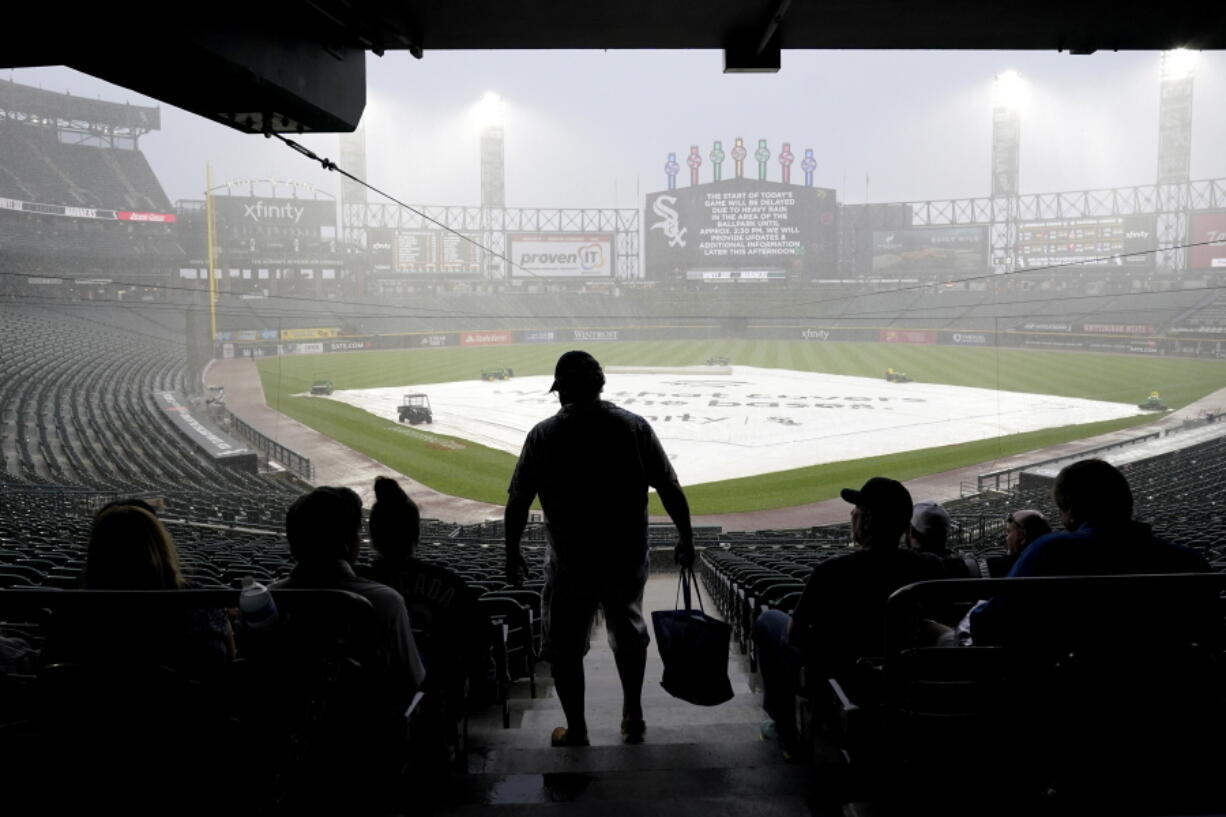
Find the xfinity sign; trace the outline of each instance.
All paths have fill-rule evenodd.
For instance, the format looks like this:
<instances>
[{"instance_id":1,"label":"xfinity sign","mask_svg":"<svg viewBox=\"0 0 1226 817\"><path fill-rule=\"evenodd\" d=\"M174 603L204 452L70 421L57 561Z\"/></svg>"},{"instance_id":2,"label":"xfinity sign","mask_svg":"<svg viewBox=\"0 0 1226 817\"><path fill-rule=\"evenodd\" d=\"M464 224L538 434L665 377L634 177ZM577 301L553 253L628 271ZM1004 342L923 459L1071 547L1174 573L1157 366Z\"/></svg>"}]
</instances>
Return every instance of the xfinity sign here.
<instances>
[{"instance_id":1,"label":"xfinity sign","mask_svg":"<svg viewBox=\"0 0 1226 817\"><path fill-rule=\"evenodd\" d=\"M510 269L510 277L519 279L544 278L610 278L613 274L613 235L608 233L590 234L564 233L521 233L508 235L509 255L513 263Z\"/></svg>"}]
</instances>

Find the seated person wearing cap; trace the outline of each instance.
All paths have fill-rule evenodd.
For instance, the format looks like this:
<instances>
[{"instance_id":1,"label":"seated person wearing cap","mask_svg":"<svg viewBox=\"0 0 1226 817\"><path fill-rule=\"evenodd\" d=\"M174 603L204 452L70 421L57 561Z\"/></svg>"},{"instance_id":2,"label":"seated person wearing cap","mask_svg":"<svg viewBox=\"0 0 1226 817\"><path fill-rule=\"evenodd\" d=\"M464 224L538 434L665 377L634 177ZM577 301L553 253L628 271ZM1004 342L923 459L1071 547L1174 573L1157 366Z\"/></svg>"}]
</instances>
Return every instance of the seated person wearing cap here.
<instances>
[{"instance_id":1,"label":"seated person wearing cap","mask_svg":"<svg viewBox=\"0 0 1226 817\"><path fill-rule=\"evenodd\" d=\"M754 626L764 693L764 708L774 721L762 725L764 735L774 732L786 754L794 750L797 734L795 703L800 666L807 667L813 679L836 678L853 698L864 703L869 691L857 682L856 664L860 658L882 656L885 602L896 589L915 582L945 578L939 562L930 556L898 547L912 516L912 496L900 482L875 476L859 490L844 489L840 495L853 506L851 513L852 536L858 550L817 564L792 615L773 610L763 613Z\"/></svg>"}]
</instances>

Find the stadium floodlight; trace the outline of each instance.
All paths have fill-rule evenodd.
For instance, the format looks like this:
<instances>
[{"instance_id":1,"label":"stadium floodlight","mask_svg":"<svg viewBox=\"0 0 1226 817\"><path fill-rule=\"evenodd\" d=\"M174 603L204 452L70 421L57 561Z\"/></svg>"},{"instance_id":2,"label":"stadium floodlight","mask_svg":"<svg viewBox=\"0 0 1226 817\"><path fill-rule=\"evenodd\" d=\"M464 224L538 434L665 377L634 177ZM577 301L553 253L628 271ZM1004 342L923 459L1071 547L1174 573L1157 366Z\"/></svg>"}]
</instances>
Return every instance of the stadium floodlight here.
<instances>
[{"instance_id":1,"label":"stadium floodlight","mask_svg":"<svg viewBox=\"0 0 1226 817\"><path fill-rule=\"evenodd\" d=\"M1018 71L1014 70L1009 70L995 75L993 90L993 107L1013 110L1019 110L1025 102L1026 92L1026 85Z\"/></svg>"},{"instance_id":2,"label":"stadium floodlight","mask_svg":"<svg viewBox=\"0 0 1226 817\"><path fill-rule=\"evenodd\" d=\"M1201 53L1184 47L1163 52L1161 66L1161 79L1173 81L1192 78Z\"/></svg>"},{"instance_id":3,"label":"stadium floodlight","mask_svg":"<svg viewBox=\"0 0 1226 817\"><path fill-rule=\"evenodd\" d=\"M504 124L505 103L501 96L493 91L486 91L477 104L477 113L481 128L499 126Z\"/></svg>"}]
</instances>

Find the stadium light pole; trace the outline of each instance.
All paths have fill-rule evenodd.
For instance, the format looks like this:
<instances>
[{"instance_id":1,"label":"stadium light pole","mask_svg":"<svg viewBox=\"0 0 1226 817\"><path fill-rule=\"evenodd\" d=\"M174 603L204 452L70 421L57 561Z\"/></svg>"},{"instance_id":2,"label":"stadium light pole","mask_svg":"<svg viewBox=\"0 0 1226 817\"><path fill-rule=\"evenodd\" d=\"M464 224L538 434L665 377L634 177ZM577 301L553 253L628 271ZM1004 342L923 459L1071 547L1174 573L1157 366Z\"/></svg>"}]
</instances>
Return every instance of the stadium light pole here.
<instances>
[{"instance_id":1,"label":"stadium light pole","mask_svg":"<svg viewBox=\"0 0 1226 817\"><path fill-rule=\"evenodd\" d=\"M1193 90L1193 83L1199 52L1181 48L1163 52L1161 60L1160 89L1158 172L1157 178L1158 184L1176 184L1188 181L1190 177L1190 160Z\"/></svg>"},{"instance_id":2,"label":"stadium light pole","mask_svg":"<svg viewBox=\"0 0 1226 817\"><path fill-rule=\"evenodd\" d=\"M1014 196L1018 193L1020 146L1020 126L1021 110L1027 89L1018 71L1006 71L996 75L993 86L992 197Z\"/></svg>"},{"instance_id":3,"label":"stadium light pole","mask_svg":"<svg viewBox=\"0 0 1226 817\"><path fill-rule=\"evenodd\" d=\"M477 114L480 130L480 198L483 241L487 247L492 245L493 231L491 222L492 208L505 208L505 163L504 136L505 104L501 96L493 91L487 91L477 104ZM491 279L490 258L483 252L486 279Z\"/></svg>"},{"instance_id":4,"label":"stadium light pole","mask_svg":"<svg viewBox=\"0 0 1226 817\"><path fill-rule=\"evenodd\" d=\"M215 344L217 337L216 309L217 297L216 254L216 239L215 216L213 197L215 189L212 178L211 164L206 164L206 230L208 274L209 278L208 293L211 332L210 341Z\"/></svg>"},{"instance_id":5,"label":"stadium light pole","mask_svg":"<svg viewBox=\"0 0 1226 817\"><path fill-rule=\"evenodd\" d=\"M1026 94L1025 84L1017 71L1009 70L996 75L993 83L992 100L991 203L990 219L991 269L997 273L1011 271L1014 264L1017 198L1019 191L1020 143L1020 126L1021 112Z\"/></svg>"},{"instance_id":6,"label":"stadium light pole","mask_svg":"<svg viewBox=\"0 0 1226 817\"><path fill-rule=\"evenodd\" d=\"M1157 230L1158 245L1168 247L1158 254L1158 267L1173 272L1185 269L1186 249L1172 249L1187 242L1189 222L1185 192L1190 178L1194 79L1199 52L1182 48L1165 51L1161 56L1157 174L1158 209Z\"/></svg>"}]
</instances>

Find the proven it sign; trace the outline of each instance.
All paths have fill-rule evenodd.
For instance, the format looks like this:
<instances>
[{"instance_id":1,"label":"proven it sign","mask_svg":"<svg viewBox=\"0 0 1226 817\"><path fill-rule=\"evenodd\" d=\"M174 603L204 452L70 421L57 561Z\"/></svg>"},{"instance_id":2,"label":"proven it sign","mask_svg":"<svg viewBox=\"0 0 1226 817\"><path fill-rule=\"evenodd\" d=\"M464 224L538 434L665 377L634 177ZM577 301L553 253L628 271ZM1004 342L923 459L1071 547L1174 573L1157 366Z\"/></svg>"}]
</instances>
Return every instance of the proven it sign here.
<instances>
[{"instance_id":1,"label":"proven it sign","mask_svg":"<svg viewBox=\"0 0 1226 817\"><path fill-rule=\"evenodd\" d=\"M574 233L519 233L508 235L509 256L513 264L510 269L510 276L517 279L548 278L611 278L613 274L613 235L609 233L578 234Z\"/></svg>"}]
</instances>

